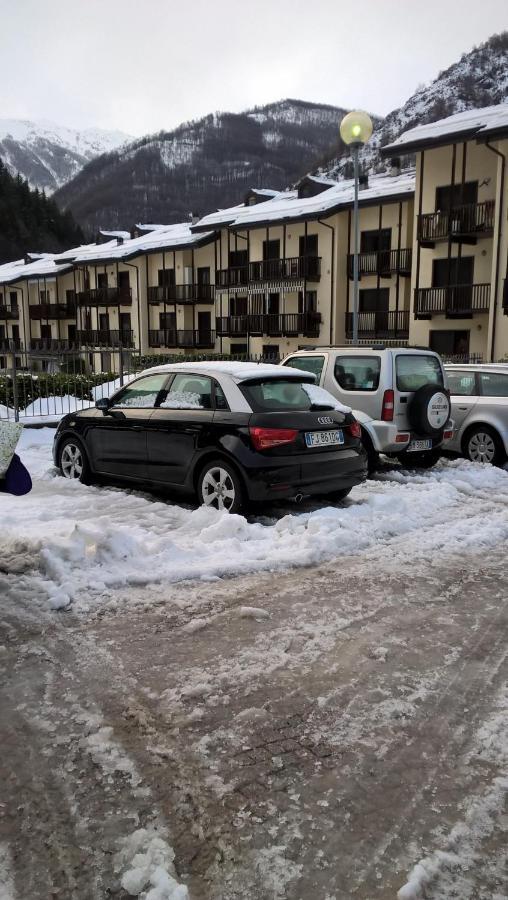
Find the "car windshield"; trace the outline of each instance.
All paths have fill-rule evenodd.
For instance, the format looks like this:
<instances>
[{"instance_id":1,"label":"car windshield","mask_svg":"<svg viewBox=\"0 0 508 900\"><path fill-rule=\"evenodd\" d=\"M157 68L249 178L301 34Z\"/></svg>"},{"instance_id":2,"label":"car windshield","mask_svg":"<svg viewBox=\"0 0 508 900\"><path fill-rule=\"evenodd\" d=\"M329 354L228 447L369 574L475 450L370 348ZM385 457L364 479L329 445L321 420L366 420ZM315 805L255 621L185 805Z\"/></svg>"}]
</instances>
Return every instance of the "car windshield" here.
<instances>
[{"instance_id":1,"label":"car windshield","mask_svg":"<svg viewBox=\"0 0 508 900\"><path fill-rule=\"evenodd\" d=\"M399 391L412 392L416 391L424 385L433 384L443 387L443 375L441 365L439 359L435 356L431 355L403 354L396 355L396 376L397 388Z\"/></svg>"},{"instance_id":2,"label":"car windshield","mask_svg":"<svg viewBox=\"0 0 508 900\"><path fill-rule=\"evenodd\" d=\"M240 383L239 387L254 411L258 412L284 410L294 410L307 411L318 408L323 409L344 409L333 396L326 391L308 382L301 382L295 379L258 379L248 382Z\"/></svg>"}]
</instances>

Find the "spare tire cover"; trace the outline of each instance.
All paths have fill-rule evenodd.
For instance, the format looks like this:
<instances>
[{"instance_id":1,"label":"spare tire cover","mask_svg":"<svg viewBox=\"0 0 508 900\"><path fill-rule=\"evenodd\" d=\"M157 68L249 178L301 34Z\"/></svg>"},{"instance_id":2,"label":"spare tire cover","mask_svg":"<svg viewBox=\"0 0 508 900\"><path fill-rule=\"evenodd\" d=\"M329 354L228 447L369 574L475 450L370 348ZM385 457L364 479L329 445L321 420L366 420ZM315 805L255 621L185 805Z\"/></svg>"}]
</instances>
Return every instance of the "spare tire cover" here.
<instances>
[{"instance_id":1,"label":"spare tire cover","mask_svg":"<svg viewBox=\"0 0 508 900\"><path fill-rule=\"evenodd\" d=\"M439 435L445 426L450 416L451 406L448 392L444 389L432 384L428 384L421 387L416 391L409 406L408 413L409 421L413 430L420 434Z\"/></svg>"}]
</instances>

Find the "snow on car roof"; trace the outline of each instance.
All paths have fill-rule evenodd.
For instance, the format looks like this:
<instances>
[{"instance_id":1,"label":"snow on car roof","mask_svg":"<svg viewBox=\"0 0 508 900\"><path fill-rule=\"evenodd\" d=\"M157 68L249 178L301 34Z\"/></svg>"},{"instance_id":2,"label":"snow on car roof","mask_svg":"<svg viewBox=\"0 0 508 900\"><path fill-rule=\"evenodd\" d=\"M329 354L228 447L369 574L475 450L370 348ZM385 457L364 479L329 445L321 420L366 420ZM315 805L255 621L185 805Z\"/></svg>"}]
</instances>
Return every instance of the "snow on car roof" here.
<instances>
[{"instance_id":1,"label":"snow on car roof","mask_svg":"<svg viewBox=\"0 0 508 900\"><path fill-rule=\"evenodd\" d=\"M166 364L145 370L141 374L160 372L192 372L211 375L222 374L227 375L237 382L258 378L286 378L305 379L307 374L295 369L293 370L273 364L261 363L225 361L202 361L194 363L189 362Z\"/></svg>"}]
</instances>

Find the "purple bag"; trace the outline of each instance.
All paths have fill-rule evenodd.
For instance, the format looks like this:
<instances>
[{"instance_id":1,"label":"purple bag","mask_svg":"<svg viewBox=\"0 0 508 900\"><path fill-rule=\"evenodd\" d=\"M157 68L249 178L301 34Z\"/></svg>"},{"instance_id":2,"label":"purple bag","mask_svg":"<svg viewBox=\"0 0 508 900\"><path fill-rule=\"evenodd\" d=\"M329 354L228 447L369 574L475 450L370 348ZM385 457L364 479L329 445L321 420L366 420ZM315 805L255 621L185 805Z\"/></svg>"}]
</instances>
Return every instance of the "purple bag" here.
<instances>
[{"instance_id":1,"label":"purple bag","mask_svg":"<svg viewBox=\"0 0 508 900\"><path fill-rule=\"evenodd\" d=\"M29 493L32 488L32 481L28 471L21 461L18 455L14 454L10 464L4 476L0 481L0 492L6 492L14 495L19 496Z\"/></svg>"}]
</instances>

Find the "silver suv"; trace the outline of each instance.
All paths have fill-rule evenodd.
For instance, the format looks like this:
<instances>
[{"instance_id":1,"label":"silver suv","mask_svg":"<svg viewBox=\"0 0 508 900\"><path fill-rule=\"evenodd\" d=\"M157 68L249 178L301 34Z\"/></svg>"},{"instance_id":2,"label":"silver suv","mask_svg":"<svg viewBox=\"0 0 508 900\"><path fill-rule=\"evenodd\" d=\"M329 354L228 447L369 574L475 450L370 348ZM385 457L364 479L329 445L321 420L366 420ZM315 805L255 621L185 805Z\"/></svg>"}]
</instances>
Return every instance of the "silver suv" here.
<instances>
[{"instance_id":1,"label":"silver suv","mask_svg":"<svg viewBox=\"0 0 508 900\"><path fill-rule=\"evenodd\" d=\"M508 457L508 364L470 364L466 365L452 364L445 366L449 383L455 431L452 441L447 445L447 449L460 453L472 461L504 466Z\"/></svg>"},{"instance_id":2,"label":"silver suv","mask_svg":"<svg viewBox=\"0 0 508 900\"><path fill-rule=\"evenodd\" d=\"M326 347L298 351L285 358L281 364L314 373L317 383L350 408L362 427L362 439L369 458L369 470L373 471L377 466L380 453L397 458L406 465L430 468L439 458L442 444L453 436L453 424L450 420L450 402L445 372L439 355L431 350L412 348L382 348L358 346Z\"/></svg>"}]
</instances>

